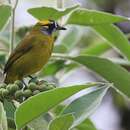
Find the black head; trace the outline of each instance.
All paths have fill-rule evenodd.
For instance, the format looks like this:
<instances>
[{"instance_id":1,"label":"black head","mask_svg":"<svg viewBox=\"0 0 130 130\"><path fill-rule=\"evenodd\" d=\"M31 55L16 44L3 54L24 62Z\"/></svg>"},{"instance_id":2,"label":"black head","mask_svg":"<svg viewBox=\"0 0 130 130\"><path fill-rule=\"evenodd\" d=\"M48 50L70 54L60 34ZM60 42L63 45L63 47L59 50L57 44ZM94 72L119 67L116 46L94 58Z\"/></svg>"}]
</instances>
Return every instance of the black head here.
<instances>
[{"instance_id":1,"label":"black head","mask_svg":"<svg viewBox=\"0 0 130 130\"><path fill-rule=\"evenodd\" d=\"M44 20L37 23L42 27L40 28L41 32L43 32L45 34L50 35L54 32L58 30L66 30L66 28L62 27L59 25L58 24L56 21L52 20Z\"/></svg>"}]
</instances>

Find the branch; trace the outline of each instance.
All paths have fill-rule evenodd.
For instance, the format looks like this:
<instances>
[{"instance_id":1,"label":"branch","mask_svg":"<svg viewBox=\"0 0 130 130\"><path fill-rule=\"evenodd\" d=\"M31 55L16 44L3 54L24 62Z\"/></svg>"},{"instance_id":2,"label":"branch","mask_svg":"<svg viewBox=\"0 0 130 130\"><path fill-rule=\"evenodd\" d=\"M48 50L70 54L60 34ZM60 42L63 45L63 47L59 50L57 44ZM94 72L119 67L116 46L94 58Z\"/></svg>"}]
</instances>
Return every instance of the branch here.
<instances>
[{"instance_id":1,"label":"branch","mask_svg":"<svg viewBox=\"0 0 130 130\"><path fill-rule=\"evenodd\" d=\"M15 3L13 8L12 6L12 17L11 30L11 39L10 52L11 53L14 47L14 40L15 34L14 30L15 26L15 11L17 7L18 3L18 0L16 0L16 2ZM9 0L9 1L10 1L11 0Z\"/></svg>"}]
</instances>

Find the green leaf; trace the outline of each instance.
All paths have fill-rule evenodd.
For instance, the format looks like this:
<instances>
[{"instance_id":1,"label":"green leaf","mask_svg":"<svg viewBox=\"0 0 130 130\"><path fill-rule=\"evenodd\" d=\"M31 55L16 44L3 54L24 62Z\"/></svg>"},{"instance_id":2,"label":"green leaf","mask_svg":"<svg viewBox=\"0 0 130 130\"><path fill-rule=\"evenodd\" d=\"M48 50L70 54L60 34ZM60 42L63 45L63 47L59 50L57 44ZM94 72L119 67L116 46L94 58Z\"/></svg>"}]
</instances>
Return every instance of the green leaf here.
<instances>
[{"instance_id":1,"label":"green leaf","mask_svg":"<svg viewBox=\"0 0 130 130\"><path fill-rule=\"evenodd\" d=\"M0 31L2 29L7 22L9 18L11 15L11 7L7 5L0 5Z\"/></svg>"},{"instance_id":2,"label":"green leaf","mask_svg":"<svg viewBox=\"0 0 130 130\"><path fill-rule=\"evenodd\" d=\"M105 38L105 39L109 41L108 43L112 46L118 49L118 51L130 60L130 44L127 38L123 33L123 32L120 31L119 28L118 28L114 25L98 25L96 26L92 26L92 28L94 28L100 35L101 33L101 36Z\"/></svg>"},{"instance_id":3,"label":"green leaf","mask_svg":"<svg viewBox=\"0 0 130 130\"><path fill-rule=\"evenodd\" d=\"M81 54L93 55L97 55L95 56L100 55L104 53L108 50L112 48L111 47L108 42L103 42L99 43L93 44L82 50Z\"/></svg>"},{"instance_id":4,"label":"green leaf","mask_svg":"<svg viewBox=\"0 0 130 130\"><path fill-rule=\"evenodd\" d=\"M52 111L54 116L56 116L60 114L61 112L61 110L62 112L65 107L65 103L64 105L62 104L57 105L55 108L54 108L50 111Z\"/></svg>"},{"instance_id":5,"label":"green leaf","mask_svg":"<svg viewBox=\"0 0 130 130\"><path fill-rule=\"evenodd\" d=\"M9 128L16 130L16 126L14 120L11 119L7 117L7 120Z\"/></svg>"},{"instance_id":6,"label":"green leaf","mask_svg":"<svg viewBox=\"0 0 130 130\"><path fill-rule=\"evenodd\" d=\"M4 101L4 108L6 112L7 118L13 120L14 120L14 113L16 109L14 105L11 101L5 100Z\"/></svg>"},{"instance_id":7,"label":"green leaf","mask_svg":"<svg viewBox=\"0 0 130 130\"><path fill-rule=\"evenodd\" d=\"M58 71L64 67L64 61L62 60L57 60L59 61L54 61L50 63L47 64L43 69L44 70L42 70L40 75L47 75L45 76L50 75L55 75Z\"/></svg>"},{"instance_id":8,"label":"green leaf","mask_svg":"<svg viewBox=\"0 0 130 130\"><path fill-rule=\"evenodd\" d=\"M76 127L76 130L97 130L94 125L91 121L90 119L86 119L86 120ZM72 128L72 130L73 130L73 129Z\"/></svg>"},{"instance_id":9,"label":"green leaf","mask_svg":"<svg viewBox=\"0 0 130 130\"><path fill-rule=\"evenodd\" d=\"M91 92L87 94L86 94L75 100L69 105L66 107L62 114L73 113L73 114L75 118L74 122L72 127L78 126L81 123L89 117L87 116L90 116L97 108L100 104L109 87L99 87L101 88L97 88Z\"/></svg>"},{"instance_id":10,"label":"green leaf","mask_svg":"<svg viewBox=\"0 0 130 130\"><path fill-rule=\"evenodd\" d=\"M8 130L7 122L6 115L5 111L4 110L3 104L0 102L0 130Z\"/></svg>"},{"instance_id":11,"label":"green leaf","mask_svg":"<svg viewBox=\"0 0 130 130\"><path fill-rule=\"evenodd\" d=\"M127 96L129 97L130 95L130 90L129 92L130 86L129 84L130 80L130 73L125 69L119 65L114 63L113 62L109 60L104 58L100 58L95 56L82 55L80 56L74 57L58 54L53 54L53 57L60 58L63 60L64 59L68 59L76 62L80 64L85 66L95 72L103 78L113 84L113 86L122 92Z\"/></svg>"},{"instance_id":12,"label":"green leaf","mask_svg":"<svg viewBox=\"0 0 130 130\"><path fill-rule=\"evenodd\" d=\"M115 15L108 13L103 12L94 10L82 9L84 8L81 8L77 9L71 13L71 14L67 21L67 24L71 24L86 25L90 25L105 24L109 24L118 22L127 21L128 21L128 18L121 16Z\"/></svg>"},{"instance_id":13,"label":"green leaf","mask_svg":"<svg viewBox=\"0 0 130 130\"><path fill-rule=\"evenodd\" d=\"M14 114L16 109L14 105L11 101L5 99L4 102L3 106L4 104L4 111L5 109L6 113L8 124L11 128L15 128L14 118Z\"/></svg>"},{"instance_id":14,"label":"green leaf","mask_svg":"<svg viewBox=\"0 0 130 130\"><path fill-rule=\"evenodd\" d=\"M66 15L78 7L80 6L78 5L68 8L64 9L66 10L58 10L54 8L50 7L42 7L29 9L28 11L31 15L40 20L44 20L48 19L57 20L61 18L61 17Z\"/></svg>"},{"instance_id":15,"label":"green leaf","mask_svg":"<svg viewBox=\"0 0 130 130\"><path fill-rule=\"evenodd\" d=\"M50 115L48 114L44 115L42 115L29 123L28 125L31 129L32 127L32 130L43 130L43 129L47 130L49 122L45 117L49 116L48 118L51 118Z\"/></svg>"},{"instance_id":16,"label":"green leaf","mask_svg":"<svg viewBox=\"0 0 130 130\"><path fill-rule=\"evenodd\" d=\"M75 61L83 65L92 70L101 76L106 80L113 84L115 87L128 96L130 96L130 83L129 85L130 81L130 73L122 67L114 63L109 60L106 59L93 56L76 56L78 57L70 58L70 59Z\"/></svg>"},{"instance_id":17,"label":"green leaf","mask_svg":"<svg viewBox=\"0 0 130 130\"><path fill-rule=\"evenodd\" d=\"M69 130L69 129L71 126L73 122L74 118L72 114L67 114L56 118L51 122L49 126L49 130Z\"/></svg>"},{"instance_id":18,"label":"green leaf","mask_svg":"<svg viewBox=\"0 0 130 130\"><path fill-rule=\"evenodd\" d=\"M5 65L6 58L6 54L4 53L0 53L0 66L1 68L4 64ZM0 49L0 51L1 51L1 50Z\"/></svg>"},{"instance_id":19,"label":"green leaf","mask_svg":"<svg viewBox=\"0 0 130 130\"><path fill-rule=\"evenodd\" d=\"M37 95L30 98L20 105L20 106L16 111L15 115L15 119L16 125L18 129L22 128L24 125L36 118L40 115L45 113L49 111L49 110L57 105L61 102L68 98L79 91L91 86L94 86L98 83L90 83L90 84L74 86L69 87L57 88L52 90L46 91L48 92L43 92ZM31 110L30 108L31 105Z\"/></svg>"},{"instance_id":20,"label":"green leaf","mask_svg":"<svg viewBox=\"0 0 130 130\"><path fill-rule=\"evenodd\" d=\"M59 45L55 45L53 51L55 53L63 53L67 52L67 50L66 46L65 46L61 44Z\"/></svg>"},{"instance_id":21,"label":"green leaf","mask_svg":"<svg viewBox=\"0 0 130 130\"><path fill-rule=\"evenodd\" d=\"M10 130L14 130L16 129L10 128L7 129Z\"/></svg>"}]
</instances>

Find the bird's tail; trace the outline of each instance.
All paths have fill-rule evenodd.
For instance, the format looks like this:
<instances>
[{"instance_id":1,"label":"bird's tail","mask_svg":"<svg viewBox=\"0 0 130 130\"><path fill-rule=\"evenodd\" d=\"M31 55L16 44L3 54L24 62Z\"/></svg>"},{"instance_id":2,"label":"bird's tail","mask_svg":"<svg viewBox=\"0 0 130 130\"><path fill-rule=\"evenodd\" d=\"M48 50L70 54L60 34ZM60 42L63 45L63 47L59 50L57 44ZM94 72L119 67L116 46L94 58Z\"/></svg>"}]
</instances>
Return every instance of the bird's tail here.
<instances>
[{"instance_id":1,"label":"bird's tail","mask_svg":"<svg viewBox=\"0 0 130 130\"><path fill-rule=\"evenodd\" d=\"M14 81L19 80L19 77L18 76L11 73L7 73L5 79L4 78L4 83L9 84L10 83L14 83Z\"/></svg>"}]
</instances>

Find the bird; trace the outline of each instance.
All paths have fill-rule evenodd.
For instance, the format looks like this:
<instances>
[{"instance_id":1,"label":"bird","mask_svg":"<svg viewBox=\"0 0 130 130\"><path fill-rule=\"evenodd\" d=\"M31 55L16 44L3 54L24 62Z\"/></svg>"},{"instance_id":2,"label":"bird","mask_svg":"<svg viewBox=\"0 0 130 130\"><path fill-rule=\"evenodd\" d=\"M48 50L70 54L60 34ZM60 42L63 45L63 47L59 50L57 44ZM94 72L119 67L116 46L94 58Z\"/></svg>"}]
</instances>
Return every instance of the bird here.
<instances>
[{"instance_id":1,"label":"bird","mask_svg":"<svg viewBox=\"0 0 130 130\"><path fill-rule=\"evenodd\" d=\"M30 31L21 41L12 52L9 57L5 65L4 70L4 74L6 75L4 81L5 84L13 83L17 80L23 80L23 78L27 77L41 70L41 69L48 61L51 55L53 49L54 43L54 38L53 33L58 30L66 30L66 28L59 25L56 21L52 20L40 20L34 25Z\"/></svg>"}]
</instances>

